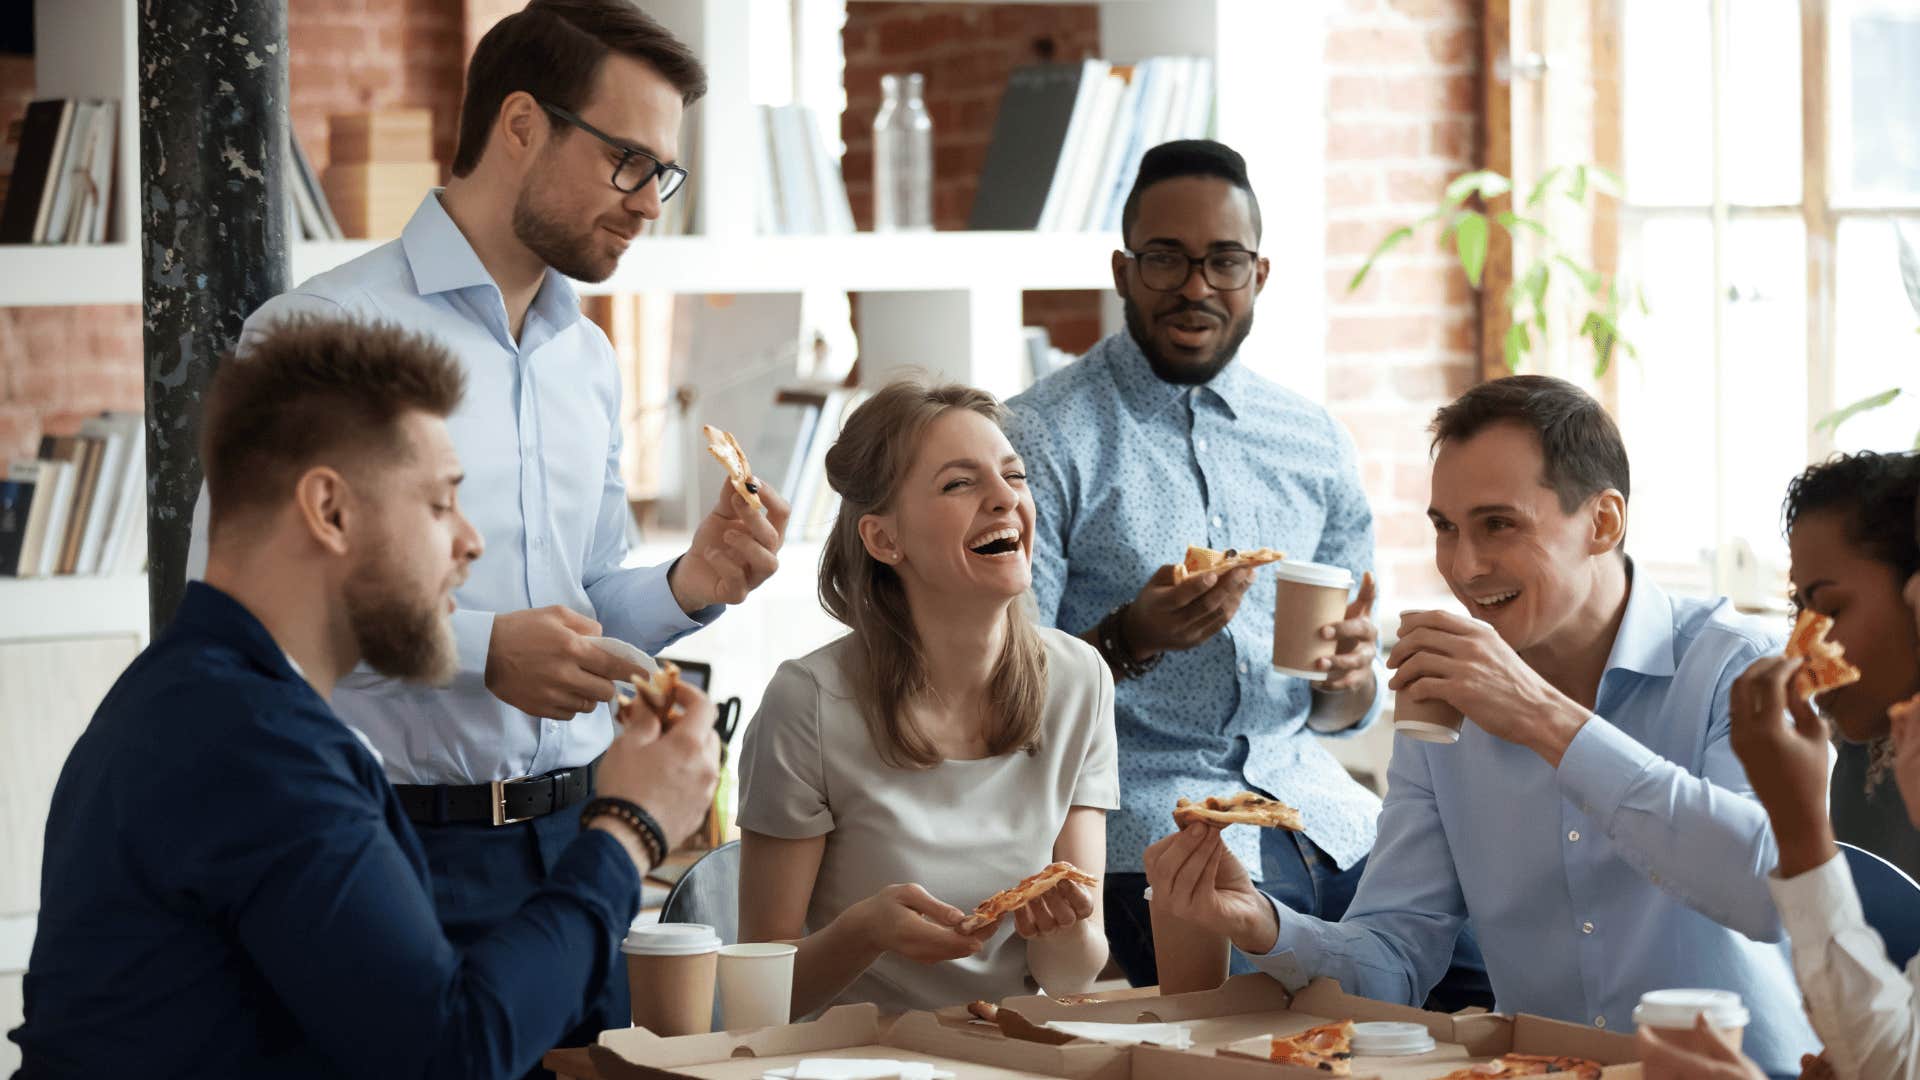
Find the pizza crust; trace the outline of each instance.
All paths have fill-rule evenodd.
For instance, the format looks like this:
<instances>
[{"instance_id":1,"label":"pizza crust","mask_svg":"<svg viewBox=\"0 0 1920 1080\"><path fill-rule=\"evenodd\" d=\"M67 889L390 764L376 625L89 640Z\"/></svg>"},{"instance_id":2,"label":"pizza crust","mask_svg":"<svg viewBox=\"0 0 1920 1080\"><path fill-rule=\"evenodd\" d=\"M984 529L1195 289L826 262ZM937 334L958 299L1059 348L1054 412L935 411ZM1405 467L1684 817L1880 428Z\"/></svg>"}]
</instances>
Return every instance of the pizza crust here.
<instances>
[{"instance_id":1,"label":"pizza crust","mask_svg":"<svg viewBox=\"0 0 1920 1080\"><path fill-rule=\"evenodd\" d=\"M1832 618L1809 609L1801 612L1785 649L1785 657L1803 659L1803 666L1793 675L1792 688L1795 695L1805 698L1856 682L1862 677L1860 670L1844 658L1844 648L1836 642L1828 641L1826 635L1833 625Z\"/></svg>"},{"instance_id":2,"label":"pizza crust","mask_svg":"<svg viewBox=\"0 0 1920 1080\"><path fill-rule=\"evenodd\" d=\"M657 660L657 669L649 678L631 677L630 682L639 691L633 698L621 701L616 709L616 718L623 726L640 719L639 709L647 709L663 722L671 719L680 682L680 668L670 661Z\"/></svg>"},{"instance_id":3,"label":"pizza crust","mask_svg":"<svg viewBox=\"0 0 1920 1080\"><path fill-rule=\"evenodd\" d=\"M755 510L764 511L764 506L752 481L751 469L746 455L737 440L731 433L711 425L703 425L708 451L726 469L735 492Z\"/></svg>"},{"instance_id":4,"label":"pizza crust","mask_svg":"<svg viewBox=\"0 0 1920 1080\"><path fill-rule=\"evenodd\" d=\"M1099 885L1099 879L1082 871L1069 862L1062 861L1054 863L1010 888L1001 891L983 901L957 927L961 933L970 934L1031 903L1065 880L1091 888Z\"/></svg>"},{"instance_id":5,"label":"pizza crust","mask_svg":"<svg viewBox=\"0 0 1920 1080\"><path fill-rule=\"evenodd\" d=\"M1195 822L1220 825L1244 824L1285 829L1298 832L1304 830L1303 818L1299 811L1284 803L1255 793L1244 791L1229 797L1210 796L1198 803L1182 798L1177 801L1173 816L1176 827L1183 828Z\"/></svg>"},{"instance_id":6,"label":"pizza crust","mask_svg":"<svg viewBox=\"0 0 1920 1080\"><path fill-rule=\"evenodd\" d=\"M1196 574L1211 572L1223 573L1246 566L1255 567L1284 560L1285 553L1266 547L1242 551L1234 549L1221 551L1190 545L1182 562L1174 566L1174 583L1179 584Z\"/></svg>"},{"instance_id":7,"label":"pizza crust","mask_svg":"<svg viewBox=\"0 0 1920 1080\"><path fill-rule=\"evenodd\" d=\"M967 1007L967 1012L977 1019L989 1023L997 1023L998 1013L998 1006L980 999L970 1003Z\"/></svg>"},{"instance_id":8,"label":"pizza crust","mask_svg":"<svg viewBox=\"0 0 1920 1080\"><path fill-rule=\"evenodd\" d=\"M1351 1076L1351 1041L1354 1031L1354 1021L1346 1020L1314 1027L1291 1036L1273 1036L1271 1043L1270 1058L1273 1062L1315 1069L1333 1076Z\"/></svg>"},{"instance_id":9,"label":"pizza crust","mask_svg":"<svg viewBox=\"0 0 1920 1080\"><path fill-rule=\"evenodd\" d=\"M1538 1055L1513 1053L1504 1055L1489 1061L1453 1071L1435 1080L1485 1080L1489 1077L1503 1077L1549 1075L1565 1076L1572 1080L1599 1080L1602 1074L1602 1066L1588 1059L1566 1056Z\"/></svg>"}]
</instances>

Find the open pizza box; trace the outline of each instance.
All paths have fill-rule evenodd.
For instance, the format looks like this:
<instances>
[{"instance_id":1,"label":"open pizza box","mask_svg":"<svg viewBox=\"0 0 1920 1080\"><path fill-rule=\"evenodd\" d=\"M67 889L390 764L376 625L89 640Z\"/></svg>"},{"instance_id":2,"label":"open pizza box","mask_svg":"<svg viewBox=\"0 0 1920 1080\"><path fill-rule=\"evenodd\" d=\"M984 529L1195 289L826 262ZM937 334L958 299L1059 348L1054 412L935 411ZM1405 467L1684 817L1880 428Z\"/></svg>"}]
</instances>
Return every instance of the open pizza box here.
<instances>
[{"instance_id":1,"label":"open pizza box","mask_svg":"<svg viewBox=\"0 0 1920 1080\"><path fill-rule=\"evenodd\" d=\"M929 1013L910 1013L887 1025L874 1005L853 1005L831 1008L816 1021L760 1030L665 1038L639 1028L608 1030L588 1052L596 1080L758 1080L774 1070L791 1069L803 1060L881 1059L924 1063L959 1080L1130 1080L1130 1056L1127 1049L1096 1044L1055 1045L966 1030L946 1023Z\"/></svg>"},{"instance_id":2,"label":"open pizza box","mask_svg":"<svg viewBox=\"0 0 1920 1080\"><path fill-rule=\"evenodd\" d=\"M1135 1050L1133 1080L1192 1080L1196 1074L1195 1054L1212 1056L1203 1069L1207 1080L1275 1080L1327 1076L1322 1072L1270 1062L1271 1037L1291 1035L1336 1020L1409 1022L1426 1027L1437 1045L1433 1051L1412 1057L1355 1057L1353 1076L1378 1080L1425 1080L1509 1052L1574 1056L1601 1063L1605 1080L1627 1080L1640 1076L1635 1043L1631 1037L1528 1015L1511 1017L1489 1014L1451 1015L1347 995L1333 979L1319 979L1293 996L1269 976L1254 974L1232 978L1215 990L1173 996L1073 1005L1042 997L1009 999L1000 1007L999 1026L1010 1038L1053 1019L1117 1023L1180 1023L1191 1031L1194 1046L1183 1052L1146 1045Z\"/></svg>"}]
</instances>

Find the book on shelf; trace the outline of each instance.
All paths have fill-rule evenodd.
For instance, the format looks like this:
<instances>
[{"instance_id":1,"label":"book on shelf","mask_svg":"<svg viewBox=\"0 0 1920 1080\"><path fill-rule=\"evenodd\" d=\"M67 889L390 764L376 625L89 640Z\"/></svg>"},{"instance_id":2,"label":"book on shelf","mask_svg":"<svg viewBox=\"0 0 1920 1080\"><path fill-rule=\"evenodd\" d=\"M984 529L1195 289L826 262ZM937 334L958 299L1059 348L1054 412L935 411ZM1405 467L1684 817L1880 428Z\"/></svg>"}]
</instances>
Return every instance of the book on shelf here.
<instances>
[{"instance_id":1,"label":"book on shelf","mask_svg":"<svg viewBox=\"0 0 1920 1080\"><path fill-rule=\"evenodd\" d=\"M9 478L0 480L0 576L19 576L19 565L29 521L35 484L30 480Z\"/></svg>"},{"instance_id":2,"label":"book on shelf","mask_svg":"<svg viewBox=\"0 0 1920 1080\"><path fill-rule=\"evenodd\" d=\"M969 228L1053 231L1117 231L1127 191L1147 149L1170 140L1205 137L1213 125L1212 62L1204 58L1156 57L1129 66L1089 59L1077 65L1035 65L1014 70L1001 101L969 223Z\"/></svg>"},{"instance_id":3,"label":"book on shelf","mask_svg":"<svg viewBox=\"0 0 1920 1080\"><path fill-rule=\"evenodd\" d=\"M757 106L760 128L757 158L756 228L763 234L844 234L854 232L854 221L838 158L814 110L801 105Z\"/></svg>"},{"instance_id":4,"label":"book on shelf","mask_svg":"<svg viewBox=\"0 0 1920 1080\"><path fill-rule=\"evenodd\" d=\"M343 239L344 235L324 191L298 138L289 127L287 145L287 186L290 198L290 212L300 238L310 241Z\"/></svg>"},{"instance_id":5,"label":"book on shelf","mask_svg":"<svg viewBox=\"0 0 1920 1080\"><path fill-rule=\"evenodd\" d=\"M20 548L10 567L0 562L0 573L20 577L138 572L145 564L145 435L143 418L139 414L109 413L85 421L77 435L42 437L37 460L12 463L5 481L32 489L22 522Z\"/></svg>"},{"instance_id":6,"label":"book on shelf","mask_svg":"<svg viewBox=\"0 0 1920 1080\"><path fill-rule=\"evenodd\" d=\"M70 99L44 99L30 103L20 125L20 139L4 205L0 207L0 243L81 244L107 240L117 142L117 102Z\"/></svg>"}]
</instances>

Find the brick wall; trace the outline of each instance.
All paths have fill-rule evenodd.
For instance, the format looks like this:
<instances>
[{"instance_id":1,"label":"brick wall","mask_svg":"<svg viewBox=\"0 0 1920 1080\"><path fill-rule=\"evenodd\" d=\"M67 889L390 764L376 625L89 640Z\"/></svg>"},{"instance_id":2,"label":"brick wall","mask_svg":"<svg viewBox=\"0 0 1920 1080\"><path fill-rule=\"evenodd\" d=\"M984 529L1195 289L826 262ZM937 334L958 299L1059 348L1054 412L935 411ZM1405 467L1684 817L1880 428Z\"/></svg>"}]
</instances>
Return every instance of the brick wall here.
<instances>
[{"instance_id":1,"label":"brick wall","mask_svg":"<svg viewBox=\"0 0 1920 1080\"><path fill-rule=\"evenodd\" d=\"M1473 166L1480 144L1477 79L1481 61L1477 0L1340 0L1327 39L1329 131L1327 153L1328 404L1354 435L1377 524L1377 562L1393 597L1417 597L1446 591L1433 567L1431 528L1423 515L1430 494L1426 424L1435 410L1477 380L1477 300L1456 264L1431 241L1405 245L1379 264L1361 291L1349 294L1346 283L1375 244L1394 228L1431 210L1449 177Z\"/></svg>"}]
</instances>

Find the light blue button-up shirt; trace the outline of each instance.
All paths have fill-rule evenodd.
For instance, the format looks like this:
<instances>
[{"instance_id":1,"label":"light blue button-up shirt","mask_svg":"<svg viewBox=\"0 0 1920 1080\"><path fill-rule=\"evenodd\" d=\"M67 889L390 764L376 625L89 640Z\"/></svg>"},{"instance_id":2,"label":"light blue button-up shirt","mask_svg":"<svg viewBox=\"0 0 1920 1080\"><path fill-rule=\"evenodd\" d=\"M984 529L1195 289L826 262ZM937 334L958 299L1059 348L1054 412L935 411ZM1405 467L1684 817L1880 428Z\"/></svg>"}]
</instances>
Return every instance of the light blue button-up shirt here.
<instances>
[{"instance_id":1,"label":"light blue button-up shirt","mask_svg":"<svg viewBox=\"0 0 1920 1080\"><path fill-rule=\"evenodd\" d=\"M1347 567L1357 580L1373 564L1372 516L1359 479L1351 440L1324 409L1232 362L1204 386L1180 386L1159 379L1128 332L1109 336L1082 358L1012 400L1011 440L1023 456L1037 510L1032 587L1042 621L1077 635L1096 625L1111 609L1134 598L1159 566L1180 561L1190 543L1218 549L1273 547L1292 557ZM1302 810L1308 836L1345 868L1370 850L1380 803L1320 745L1308 723L1312 694L1305 681L1271 672L1276 578L1260 570L1227 629L1193 650L1166 653L1152 671L1115 687L1123 809L1108 816L1109 870L1139 872L1145 847L1173 830L1174 801L1257 788ZM1262 873L1257 829L1229 829L1227 844L1257 880ZM1347 730L1358 730L1375 719L1381 695L1378 690L1364 717Z\"/></svg>"},{"instance_id":2,"label":"light blue button-up shirt","mask_svg":"<svg viewBox=\"0 0 1920 1080\"><path fill-rule=\"evenodd\" d=\"M1574 738L1557 771L1527 748L1495 738L1470 723L1453 746L1396 739L1376 849L1344 920L1331 924L1276 906L1280 929L1275 949L1254 964L1293 987L1316 975L1334 976L1351 992L1383 1000L1417 1004L1446 971L1458 931L1470 914L1500 1008L1631 1032L1633 1008L1646 990L1683 987L1737 990L1752 1013L1744 1047L1769 1073L1796 1075L1799 1055L1819 1045L1800 1006L1783 928L1765 882L1778 857L1769 825L1729 744L1729 686L1755 659L1778 650L1783 638L1720 602L1671 597L1637 573L1601 682L1595 714Z\"/></svg>"},{"instance_id":3,"label":"light blue button-up shirt","mask_svg":"<svg viewBox=\"0 0 1920 1080\"><path fill-rule=\"evenodd\" d=\"M614 719L607 704L567 721L548 721L513 709L485 689L484 674L495 614L560 604L601 623L606 633L653 653L710 621L723 609L715 607L688 617L666 583L670 565L622 570L629 510L619 468L622 439L617 358L605 334L581 313L579 298L564 277L550 268L515 341L500 291L434 192L426 197L399 237L266 303L245 322L242 351L275 319L306 313L385 321L432 337L448 348L466 373L466 397L448 425L466 473L459 502L487 546L454 600L460 673L444 690L405 685L361 669L340 681L332 702L337 713L371 739L395 784L464 784L536 774L590 763L611 743ZM204 572L205 492L196 513L189 577Z\"/></svg>"}]
</instances>

